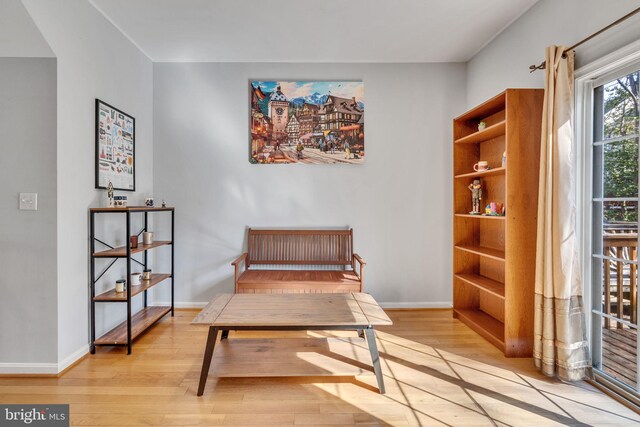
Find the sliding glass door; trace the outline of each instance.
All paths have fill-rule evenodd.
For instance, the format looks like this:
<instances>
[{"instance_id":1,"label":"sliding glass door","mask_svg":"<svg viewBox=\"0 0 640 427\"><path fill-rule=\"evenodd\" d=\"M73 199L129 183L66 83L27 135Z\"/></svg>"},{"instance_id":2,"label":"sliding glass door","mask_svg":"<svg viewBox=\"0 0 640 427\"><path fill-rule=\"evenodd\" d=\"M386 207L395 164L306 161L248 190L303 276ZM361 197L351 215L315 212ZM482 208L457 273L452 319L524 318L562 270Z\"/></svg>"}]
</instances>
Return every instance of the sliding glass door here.
<instances>
[{"instance_id":1,"label":"sliding glass door","mask_svg":"<svg viewBox=\"0 0 640 427\"><path fill-rule=\"evenodd\" d=\"M593 80L591 87L593 135L590 139L592 180L591 199L591 337L593 364L597 374L606 381L637 397L640 385L638 334L638 224L639 180L638 170L639 160L639 101L640 65L610 73Z\"/></svg>"}]
</instances>

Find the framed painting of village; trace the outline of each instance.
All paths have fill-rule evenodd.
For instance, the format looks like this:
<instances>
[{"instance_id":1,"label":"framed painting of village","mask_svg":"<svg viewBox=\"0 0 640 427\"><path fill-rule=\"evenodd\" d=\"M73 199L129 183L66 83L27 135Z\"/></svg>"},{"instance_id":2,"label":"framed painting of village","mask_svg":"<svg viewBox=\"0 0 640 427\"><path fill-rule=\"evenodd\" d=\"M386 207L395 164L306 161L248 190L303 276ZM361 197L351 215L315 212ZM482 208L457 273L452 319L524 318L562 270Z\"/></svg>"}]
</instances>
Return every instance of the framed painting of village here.
<instances>
[{"instance_id":1,"label":"framed painting of village","mask_svg":"<svg viewBox=\"0 0 640 427\"><path fill-rule=\"evenodd\" d=\"M310 164L358 164L364 162L365 154L364 131L364 84L360 81L250 81L250 162L257 164L295 163Z\"/></svg>"}]
</instances>

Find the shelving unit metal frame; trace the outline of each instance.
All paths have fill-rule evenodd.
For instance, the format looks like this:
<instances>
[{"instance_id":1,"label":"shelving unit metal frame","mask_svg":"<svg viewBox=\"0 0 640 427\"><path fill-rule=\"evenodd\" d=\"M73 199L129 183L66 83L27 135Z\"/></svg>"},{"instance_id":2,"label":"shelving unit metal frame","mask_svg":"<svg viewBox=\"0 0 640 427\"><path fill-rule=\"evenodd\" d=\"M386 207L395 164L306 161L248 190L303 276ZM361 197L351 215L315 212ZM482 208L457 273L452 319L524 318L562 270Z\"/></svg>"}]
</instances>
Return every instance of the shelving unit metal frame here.
<instances>
[{"instance_id":1,"label":"shelving unit metal frame","mask_svg":"<svg viewBox=\"0 0 640 427\"><path fill-rule=\"evenodd\" d=\"M157 322L169 312L174 316L174 297L175 279L174 270L175 248L174 242L175 220L175 207L151 207L141 206L122 208L93 208L89 209L90 223L90 281L89 279L91 315L90 324L91 334L90 353L95 354L96 346L127 346L127 354L131 354L133 339ZM144 213L143 227L137 234L138 238L148 230L149 212L171 212L171 240L155 242L151 245L140 244L132 250L129 239L131 235L131 213ZM147 269L148 265L147 251L165 245L171 245L171 263L170 274L158 274L147 284L139 286L139 291L135 293L130 280L132 269L132 261ZM95 236L96 215L101 213L114 213L125 214L126 222L126 232L125 247L114 247ZM127 308L127 317L125 321L96 340L95 321L95 309L98 302L102 303L117 302L126 302ZM96 296L96 284L120 258L126 259L126 296L118 295L112 290ZM167 279L171 279L171 307L159 307L147 316L148 305L147 290ZM139 319L141 327L133 331L132 311L132 298L140 293L144 294L144 308L133 317L142 314ZM96 278L96 260L100 258L110 258L114 259L101 272ZM126 341L102 339L108 336L122 335L122 329L126 327ZM104 251L96 252L96 242L110 249ZM143 261L139 261L131 256L136 253L143 253Z\"/></svg>"}]
</instances>

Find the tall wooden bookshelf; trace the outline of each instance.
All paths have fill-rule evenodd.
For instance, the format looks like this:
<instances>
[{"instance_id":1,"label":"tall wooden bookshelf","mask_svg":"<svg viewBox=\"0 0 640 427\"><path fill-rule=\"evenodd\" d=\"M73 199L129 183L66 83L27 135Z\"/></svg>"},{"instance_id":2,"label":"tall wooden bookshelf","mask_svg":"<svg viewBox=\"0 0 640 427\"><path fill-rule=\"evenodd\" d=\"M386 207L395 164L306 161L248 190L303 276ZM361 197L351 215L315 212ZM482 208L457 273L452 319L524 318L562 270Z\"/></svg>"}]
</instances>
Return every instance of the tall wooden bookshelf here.
<instances>
[{"instance_id":1,"label":"tall wooden bookshelf","mask_svg":"<svg viewBox=\"0 0 640 427\"><path fill-rule=\"evenodd\" d=\"M533 347L534 275L535 267L537 207L541 121L544 90L540 89L508 89L502 93L454 119L454 271L453 284L454 316L496 346L508 357L530 357ZM505 207L505 216L471 215L471 193L468 188L474 179L481 179L483 192L481 212L489 202L503 202ZM473 165L480 160L488 161L490 170L474 173ZM485 130L477 130L480 121L487 123ZM506 164L502 166L502 156L506 151Z\"/></svg>"}]
</instances>

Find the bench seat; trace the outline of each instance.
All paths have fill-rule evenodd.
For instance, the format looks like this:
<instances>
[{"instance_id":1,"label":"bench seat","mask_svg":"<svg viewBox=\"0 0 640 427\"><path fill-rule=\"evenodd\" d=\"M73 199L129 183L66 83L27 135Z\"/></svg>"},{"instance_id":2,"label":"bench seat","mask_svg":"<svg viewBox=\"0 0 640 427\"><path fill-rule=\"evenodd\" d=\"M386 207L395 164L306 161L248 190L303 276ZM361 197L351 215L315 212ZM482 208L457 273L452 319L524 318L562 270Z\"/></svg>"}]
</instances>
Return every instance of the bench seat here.
<instances>
[{"instance_id":1,"label":"bench seat","mask_svg":"<svg viewBox=\"0 0 640 427\"><path fill-rule=\"evenodd\" d=\"M340 292L357 292L360 288L361 280L354 271L303 270L247 270L238 277L238 293L281 293L285 290L291 291L298 290L305 293Z\"/></svg>"},{"instance_id":2,"label":"bench seat","mask_svg":"<svg viewBox=\"0 0 640 427\"><path fill-rule=\"evenodd\" d=\"M235 293L321 293L362 292L364 260L357 254L353 252L353 230L262 230L248 229L248 250L233 261L235 289Z\"/></svg>"}]
</instances>

